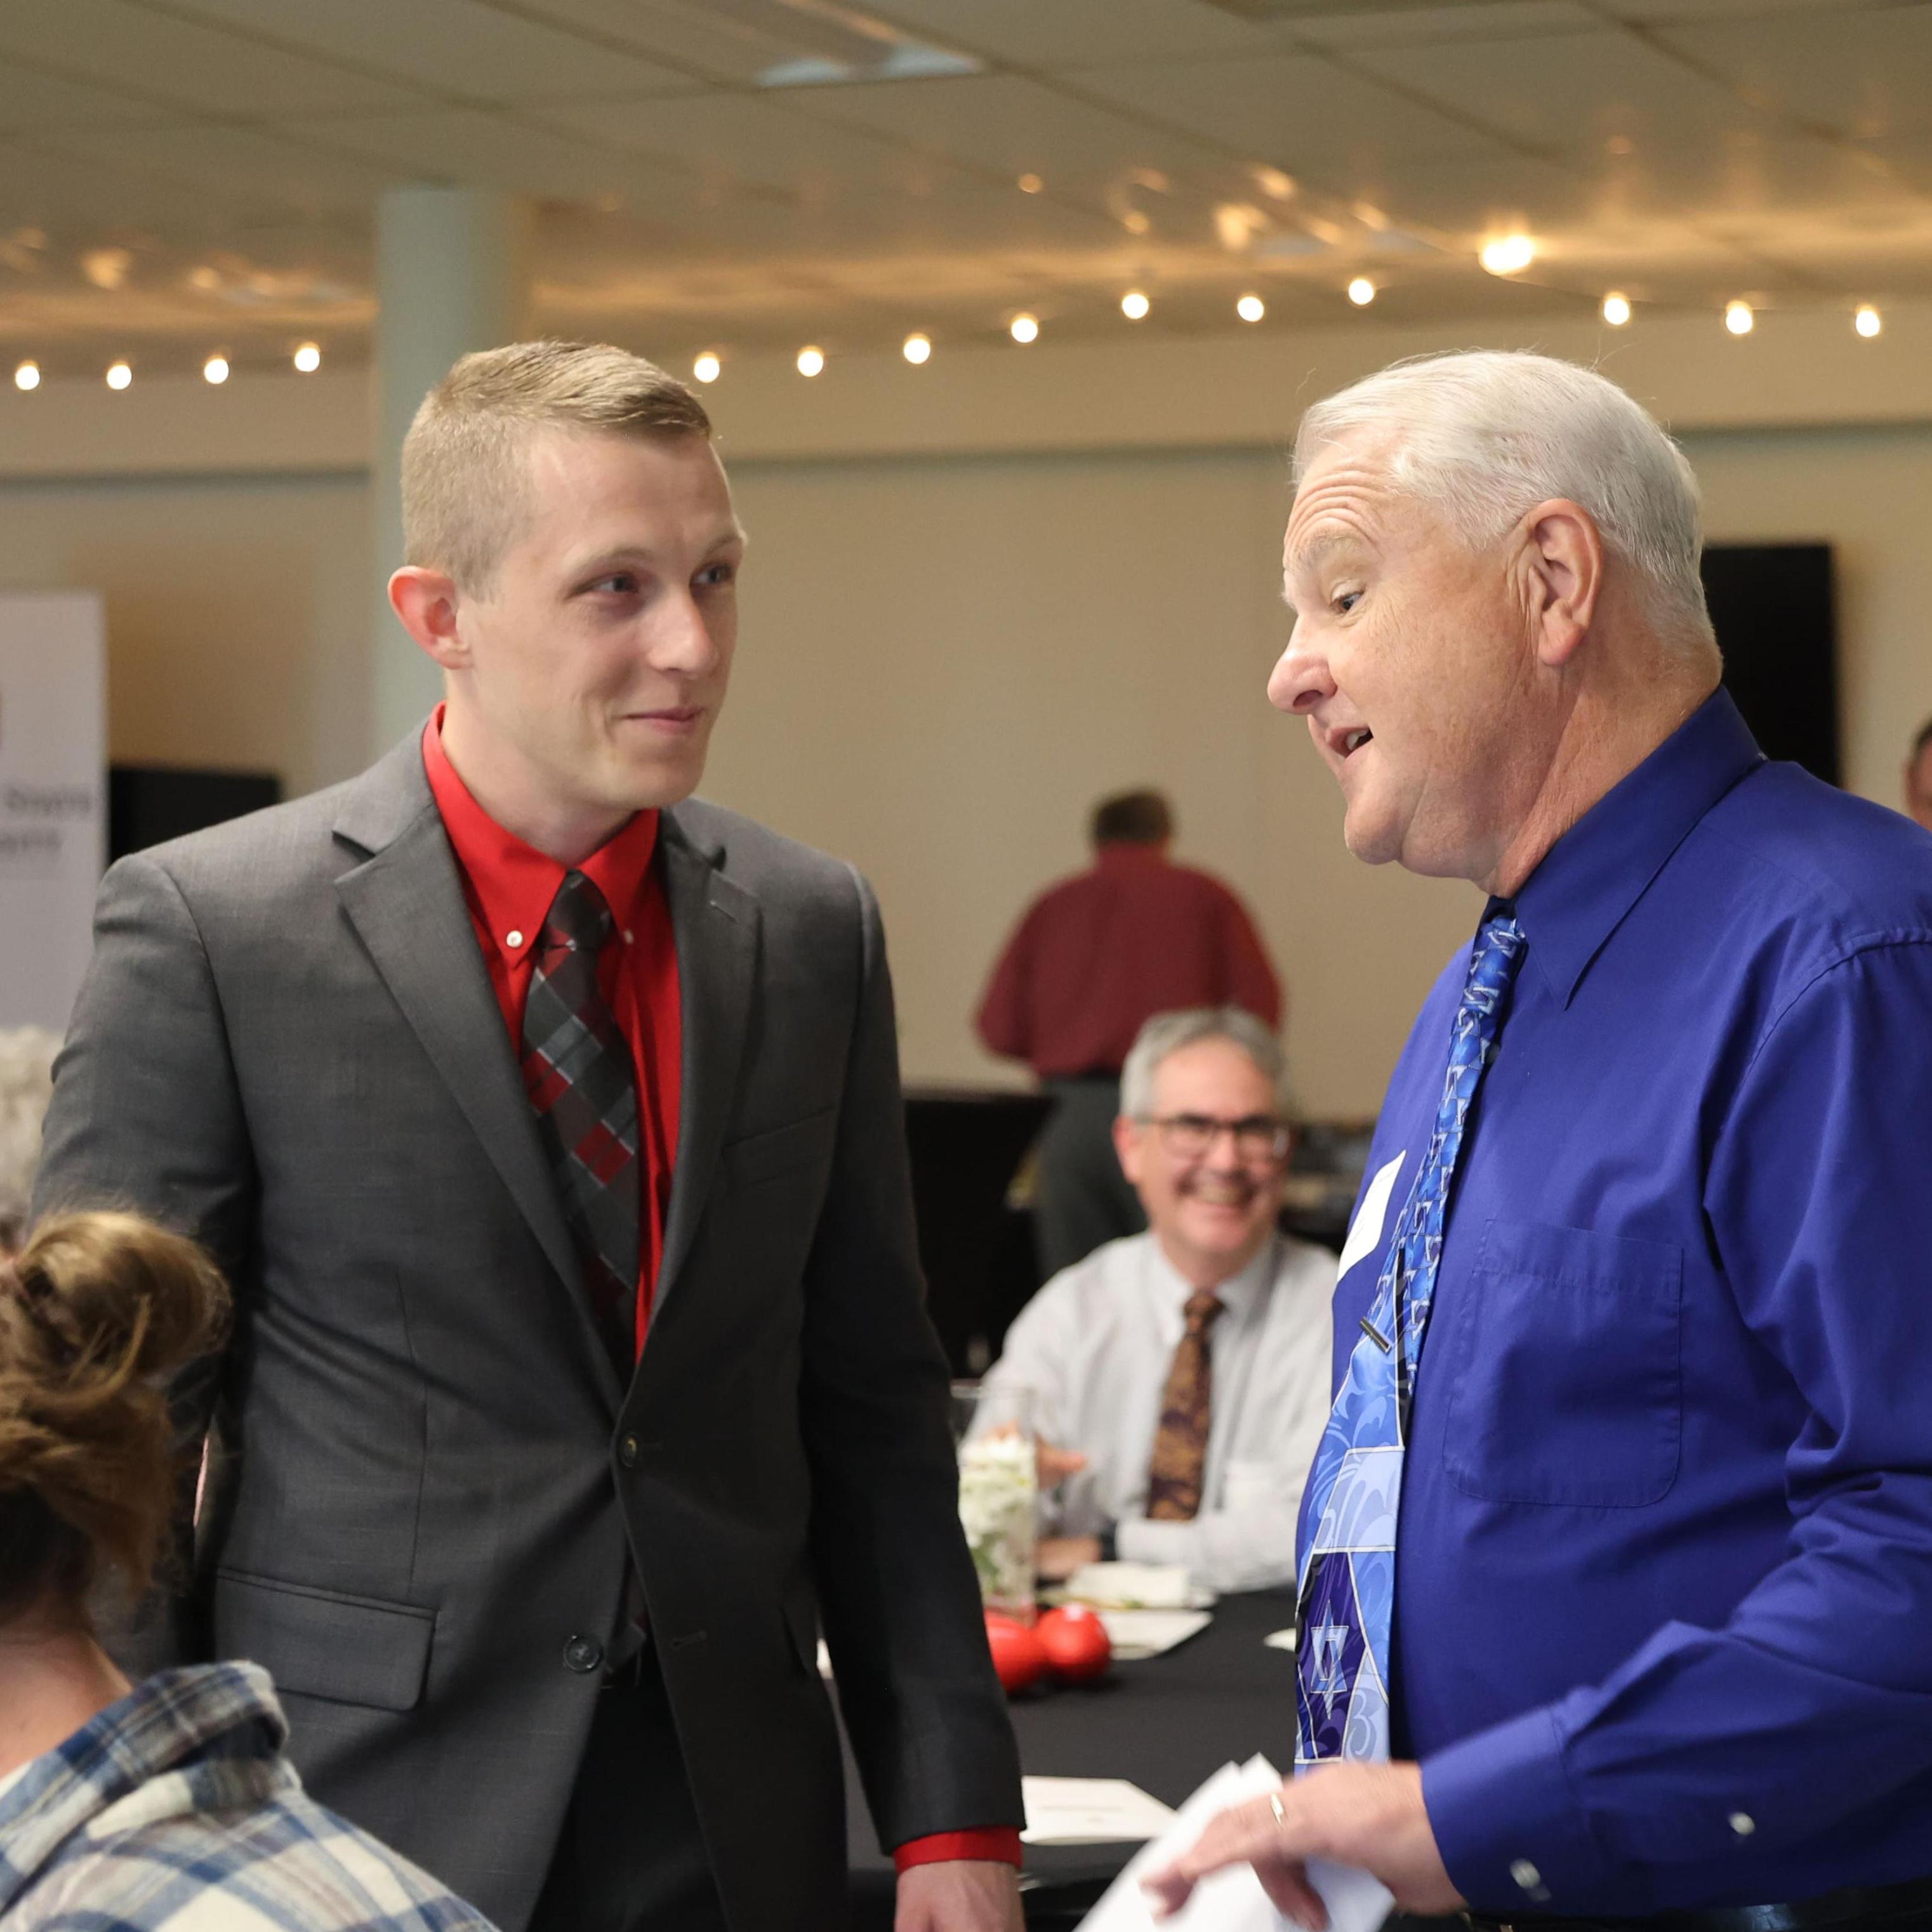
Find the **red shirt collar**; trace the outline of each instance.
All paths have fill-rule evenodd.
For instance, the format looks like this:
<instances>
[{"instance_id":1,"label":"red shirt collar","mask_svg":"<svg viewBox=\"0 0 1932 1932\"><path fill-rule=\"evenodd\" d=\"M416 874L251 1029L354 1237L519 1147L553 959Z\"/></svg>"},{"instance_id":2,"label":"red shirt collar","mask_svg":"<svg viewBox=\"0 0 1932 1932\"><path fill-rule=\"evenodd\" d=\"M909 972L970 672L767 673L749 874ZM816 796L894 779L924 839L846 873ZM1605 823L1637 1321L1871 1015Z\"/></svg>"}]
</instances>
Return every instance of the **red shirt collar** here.
<instances>
[{"instance_id":1,"label":"red shirt collar","mask_svg":"<svg viewBox=\"0 0 1932 1932\"><path fill-rule=\"evenodd\" d=\"M422 747L426 776L455 855L471 886L492 939L506 961L520 962L534 943L567 868L499 826L476 801L448 760L440 741L444 706L440 704L425 728ZM657 809L637 812L612 838L576 867L598 886L628 938L655 851L660 819Z\"/></svg>"}]
</instances>

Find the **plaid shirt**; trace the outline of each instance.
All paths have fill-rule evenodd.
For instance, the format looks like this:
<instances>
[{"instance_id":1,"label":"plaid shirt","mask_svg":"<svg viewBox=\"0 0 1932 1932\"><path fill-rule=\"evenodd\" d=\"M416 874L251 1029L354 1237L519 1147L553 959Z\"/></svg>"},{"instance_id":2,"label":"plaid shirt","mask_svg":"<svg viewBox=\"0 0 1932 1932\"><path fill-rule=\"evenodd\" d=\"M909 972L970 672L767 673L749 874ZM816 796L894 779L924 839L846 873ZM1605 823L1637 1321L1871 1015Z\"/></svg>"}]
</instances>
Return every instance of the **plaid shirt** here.
<instances>
[{"instance_id":1,"label":"plaid shirt","mask_svg":"<svg viewBox=\"0 0 1932 1932\"><path fill-rule=\"evenodd\" d=\"M254 1665L225 1664L166 1671L150 1678L0 1789L0 1918L10 1932L492 1932L481 1914L378 1842L310 1800L281 1750L288 1731L268 1675Z\"/></svg>"}]
</instances>

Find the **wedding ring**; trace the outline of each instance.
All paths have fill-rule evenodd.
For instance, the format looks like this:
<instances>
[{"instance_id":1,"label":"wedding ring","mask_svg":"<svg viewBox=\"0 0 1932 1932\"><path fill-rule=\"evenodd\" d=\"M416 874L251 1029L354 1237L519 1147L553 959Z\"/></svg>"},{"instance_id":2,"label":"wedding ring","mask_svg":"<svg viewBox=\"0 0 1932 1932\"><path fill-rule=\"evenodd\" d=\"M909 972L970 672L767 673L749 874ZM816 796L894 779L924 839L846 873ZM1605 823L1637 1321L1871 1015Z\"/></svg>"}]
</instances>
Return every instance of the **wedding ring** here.
<instances>
[{"instance_id":1,"label":"wedding ring","mask_svg":"<svg viewBox=\"0 0 1932 1932\"><path fill-rule=\"evenodd\" d=\"M1277 1828L1285 1828L1286 1821L1285 1810L1279 1792L1270 1792L1268 1800Z\"/></svg>"}]
</instances>

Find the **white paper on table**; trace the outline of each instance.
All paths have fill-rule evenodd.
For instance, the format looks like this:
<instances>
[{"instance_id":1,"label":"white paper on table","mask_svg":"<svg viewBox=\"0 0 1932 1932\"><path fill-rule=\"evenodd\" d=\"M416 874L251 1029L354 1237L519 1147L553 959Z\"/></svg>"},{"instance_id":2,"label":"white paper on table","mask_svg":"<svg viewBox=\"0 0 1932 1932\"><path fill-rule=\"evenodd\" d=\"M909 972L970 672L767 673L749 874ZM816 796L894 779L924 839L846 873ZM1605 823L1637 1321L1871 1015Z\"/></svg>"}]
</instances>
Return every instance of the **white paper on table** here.
<instances>
[{"instance_id":1,"label":"white paper on table","mask_svg":"<svg viewBox=\"0 0 1932 1932\"><path fill-rule=\"evenodd\" d=\"M1022 1780L1027 1823L1022 1838L1027 1844L1066 1845L1147 1840L1158 1837L1175 1819L1173 1810L1126 1780L1026 1776Z\"/></svg>"},{"instance_id":2,"label":"white paper on table","mask_svg":"<svg viewBox=\"0 0 1932 1932\"><path fill-rule=\"evenodd\" d=\"M1147 1874L1169 1863L1193 1844L1215 1814L1277 1788L1282 1779L1267 1760L1257 1756L1243 1766L1226 1765L1183 1804L1170 1827L1135 1856L1083 1922L1079 1932L1299 1932L1268 1897L1251 1867L1242 1864L1214 1874L1198 1883L1185 1905L1168 1920L1157 1920L1138 1881ZM1329 1910L1331 1932L1376 1932L1394 1903L1388 1891L1366 1873L1313 1861L1309 1865L1310 1880Z\"/></svg>"},{"instance_id":3,"label":"white paper on table","mask_svg":"<svg viewBox=\"0 0 1932 1932\"><path fill-rule=\"evenodd\" d=\"M1197 1634L1212 1622L1211 1612L1204 1610L1101 1610L1096 1612L1107 1633L1115 1659L1124 1661L1142 1660L1166 1653Z\"/></svg>"},{"instance_id":4,"label":"white paper on table","mask_svg":"<svg viewBox=\"0 0 1932 1932\"><path fill-rule=\"evenodd\" d=\"M1203 1607L1214 1601L1214 1594L1196 1586L1185 1566L1115 1560L1082 1564L1069 1579L1065 1590L1069 1598L1085 1602L1096 1607L1152 1608Z\"/></svg>"}]
</instances>

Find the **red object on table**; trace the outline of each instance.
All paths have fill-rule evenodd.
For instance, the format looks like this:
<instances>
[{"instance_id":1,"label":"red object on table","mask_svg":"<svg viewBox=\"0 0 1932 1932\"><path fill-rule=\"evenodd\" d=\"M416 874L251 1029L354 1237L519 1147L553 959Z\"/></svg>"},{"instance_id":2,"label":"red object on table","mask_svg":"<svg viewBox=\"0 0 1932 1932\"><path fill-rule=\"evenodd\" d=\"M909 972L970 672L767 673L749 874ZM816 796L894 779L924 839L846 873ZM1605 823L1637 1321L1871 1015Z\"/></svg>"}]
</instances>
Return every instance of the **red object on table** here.
<instances>
[{"instance_id":1,"label":"red object on table","mask_svg":"<svg viewBox=\"0 0 1932 1932\"><path fill-rule=\"evenodd\" d=\"M987 1634L996 1673L1009 1696L1030 1688L1046 1676L1048 1668L1047 1654L1036 1631L995 1612L986 1617Z\"/></svg>"},{"instance_id":2,"label":"red object on table","mask_svg":"<svg viewBox=\"0 0 1932 1932\"><path fill-rule=\"evenodd\" d=\"M1034 1633L1053 1672L1070 1684L1092 1682L1105 1675L1111 1664L1112 1645L1103 1622L1091 1609L1077 1604L1048 1611L1039 1622Z\"/></svg>"}]
</instances>

